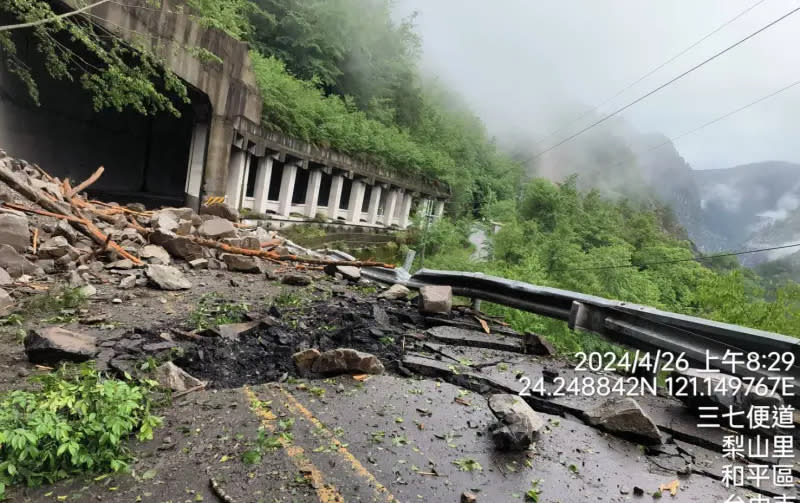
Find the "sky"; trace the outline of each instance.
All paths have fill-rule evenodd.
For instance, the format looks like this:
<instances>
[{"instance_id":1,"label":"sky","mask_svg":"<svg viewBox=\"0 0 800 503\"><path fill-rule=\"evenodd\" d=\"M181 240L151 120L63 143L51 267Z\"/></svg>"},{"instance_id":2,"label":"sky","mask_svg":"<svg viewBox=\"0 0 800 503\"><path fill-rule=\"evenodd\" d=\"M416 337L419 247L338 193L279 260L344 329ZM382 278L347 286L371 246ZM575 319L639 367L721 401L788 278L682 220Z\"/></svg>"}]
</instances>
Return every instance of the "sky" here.
<instances>
[{"instance_id":1,"label":"sky","mask_svg":"<svg viewBox=\"0 0 800 503\"><path fill-rule=\"evenodd\" d=\"M800 5L798 0L396 0L396 13L403 16L418 11L417 30L423 39L423 69L462 95L501 143L523 142L538 153L605 114L630 102ZM672 138L800 80L800 11L783 21L622 113L625 123L643 133L660 132ZM723 168L767 160L800 161L800 84L784 93L674 143L683 157L695 169ZM755 4L754 8L676 60L610 102L593 115L573 121ZM595 134L603 134L598 130L588 132L567 144L575 148Z\"/></svg>"}]
</instances>

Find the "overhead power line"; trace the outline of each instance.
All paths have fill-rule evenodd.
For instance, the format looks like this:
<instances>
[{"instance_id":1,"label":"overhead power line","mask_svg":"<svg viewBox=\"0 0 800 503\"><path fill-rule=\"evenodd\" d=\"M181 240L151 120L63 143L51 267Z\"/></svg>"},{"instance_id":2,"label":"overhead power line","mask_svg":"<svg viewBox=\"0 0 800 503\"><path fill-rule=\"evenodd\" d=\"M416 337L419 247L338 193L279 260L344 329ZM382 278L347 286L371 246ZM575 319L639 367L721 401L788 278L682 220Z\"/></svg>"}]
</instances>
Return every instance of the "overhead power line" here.
<instances>
[{"instance_id":1,"label":"overhead power line","mask_svg":"<svg viewBox=\"0 0 800 503\"><path fill-rule=\"evenodd\" d=\"M631 83L606 100L575 118L565 123L561 124L558 129L535 141L536 145L568 128L568 127L590 115L611 102L630 89L696 47L700 44L766 1L767 0L760 0L755 3L701 38L696 41L667 60L641 76Z\"/></svg>"},{"instance_id":2,"label":"overhead power line","mask_svg":"<svg viewBox=\"0 0 800 503\"><path fill-rule=\"evenodd\" d=\"M109 2L110 0L100 0L100 1L72 11L47 18L29 22L11 25L0 26L0 32L37 26L73 16L89 10L102 4Z\"/></svg>"},{"instance_id":3,"label":"overhead power line","mask_svg":"<svg viewBox=\"0 0 800 503\"><path fill-rule=\"evenodd\" d=\"M533 156L533 160L547 153L581 135L640 102L679 80L722 55L728 52L782 21L792 15L800 11L800 7L797 7L747 36L722 50L647 93L627 104L606 115L575 133Z\"/></svg>"},{"instance_id":4,"label":"overhead power line","mask_svg":"<svg viewBox=\"0 0 800 503\"><path fill-rule=\"evenodd\" d=\"M583 268L559 269L552 269L548 272L565 272L614 269L625 268L640 268L658 265L665 265L686 262L708 260L718 258L742 255L769 251L800 247L800 243L786 245L759 249L710 255L702 257L695 257L683 259L668 260L639 264L631 264L604 266L587 267Z\"/></svg>"}]
</instances>

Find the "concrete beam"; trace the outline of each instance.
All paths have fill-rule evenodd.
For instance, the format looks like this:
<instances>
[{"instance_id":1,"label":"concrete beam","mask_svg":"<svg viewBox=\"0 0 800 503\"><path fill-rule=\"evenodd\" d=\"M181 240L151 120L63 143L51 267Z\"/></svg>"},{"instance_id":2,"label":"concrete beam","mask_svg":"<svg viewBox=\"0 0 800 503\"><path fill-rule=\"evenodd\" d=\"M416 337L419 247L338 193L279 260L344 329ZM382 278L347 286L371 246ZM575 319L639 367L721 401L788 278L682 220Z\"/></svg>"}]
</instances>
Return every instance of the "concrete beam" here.
<instances>
[{"instance_id":1,"label":"concrete beam","mask_svg":"<svg viewBox=\"0 0 800 503\"><path fill-rule=\"evenodd\" d=\"M284 164L283 169L279 198L278 211L279 215L286 217L290 215L298 165L294 164Z\"/></svg>"},{"instance_id":2,"label":"concrete beam","mask_svg":"<svg viewBox=\"0 0 800 503\"><path fill-rule=\"evenodd\" d=\"M273 160L272 156L266 156L258 159L258 170L256 176L254 199L254 212L263 214L266 213L272 172Z\"/></svg>"},{"instance_id":3,"label":"concrete beam","mask_svg":"<svg viewBox=\"0 0 800 503\"><path fill-rule=\"evenodd\" d=\"M361 216L361 209L362 209L366 186L361 180L353 180L350 193L350 197L347 210L347 221L350 223L359 223Z\"/></svg>"},{"instance_id":4,"label":"concrete beam","mask_svg":"<svg viewBox=\"0 0 800 503\"><path fill-rule=\"evenodd\" d=\"M382 188L380 184L376 184L372 186L371 193L368 210L368 218L367 220L370 225L375 225L377 221L379 208L380 207L381 197Z\"/></svg>"},{"instance_id":5,"label":"concrete beam","mask_svg":"<svg viewBox=\"0 0 800 503\"><path fill-rule=\"evenodd\" d=\"M310 169L308 184L306 193L305 208L305 215L310 218L314 218L317 212L317 208L322 178L322 170L318 169Z\"/></svg>"}]
</instances>

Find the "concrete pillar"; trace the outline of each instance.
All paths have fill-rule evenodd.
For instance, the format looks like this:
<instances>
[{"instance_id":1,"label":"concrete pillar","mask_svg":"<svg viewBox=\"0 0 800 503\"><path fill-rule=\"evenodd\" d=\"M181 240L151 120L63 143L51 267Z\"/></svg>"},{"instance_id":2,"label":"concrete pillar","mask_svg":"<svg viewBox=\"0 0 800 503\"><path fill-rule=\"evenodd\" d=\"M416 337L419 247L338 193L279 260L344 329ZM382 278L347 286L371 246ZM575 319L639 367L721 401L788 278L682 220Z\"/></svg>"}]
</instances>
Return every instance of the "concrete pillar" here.
<instances>
[{"instance_id":1,"label":"concrete pillar","mask_svg":"<svg viewBox=\"0 0 800 503\"><path fill-rule=\"evenodd\" d=\"M266 156L258 159L258 170L256 176L254 199L254 212L263 214L266 213L273 163L273 156Z\"/></svg>"},{"instance_id":2,"label":"concrete pillar","mask_svg":"<svg viewBox=\"0 0 800 503\"><path fill-rule=\"evenodd\" d=\"M233 126L221 116L213 116L210 123L209 128L205 170L203 177L203 198L226 195L228 179L228 173L233 136Z\"/></svg>"},{"instance_id":3,"label":"concrete pillar","mask_svg":"<svg viewBox=\"0 0 800 503\"><path fill-rule=\"evenodd\" d=\"M288 217L291 212L292 200L298 166L295 164L290 164L286 163L283 168L279 198L278 210L279 216Z\"/></svg>"},{"instance_id":4,"label":"concrete pillar","mask_svg":"<svg viewBox=\"0 0 800 503\"><path fill-rule=\"evenodd\" d=\"M409 222L409 217L411 209L413 199L411 193L406 193L403 198L401 207L400 212L399 220L398 224L401 229L407 229Z\"/></svg>"},{"instance_id":5,"label":"concrete pillar","mask_svg":"<svg viewBox=\"0 0 800 503\"><path fill-rule=\"evenodd\" d=\"M377 221L379 208L380 207L382 187L378 184L372 185L371 193L368 210L368 223L371 225L375 225Z\"/></svg>"},{"instance_id":6,"label":"concrete pillar","mask_svg":"<svg viewBox=\"0 0 800 503\"><path fill-rule=\"evenodd\" d=\"M436 219L441 219L443 215L444 212L445 202L444 200L438 200L435 202L434 215Z\"/></svg>"},{"instance_id":7,"label":"concrete pillar","mask_svg":"<svg viewBox=\"0 0 800 503\"><path fill-rule=\"evenodd\" d=\"M350 193L350 197L347 210L347 221L350 223L360 223L361 211L366 188L364 183L357 180L353 180Z\"/></svg>"},{"instance_id":8,"label":"concrete pillar","mask_svg":"<svg viewBox=\"0 0 800 503\"><path fill-rule=\"evenodd\" d=\"M344 177L339 175L334 175L332 178L330 191L328 201L328 218L335 221L338 217L340 202L341 204L341 197L343 189Z\"/></svg>"},{"instance_id":9,"label":"concrete pillar","mask_svg":"<svg viewBox=\"0 0 800 503\"><path fill-rule=\"evenodd\" d=\"M308 185L307 187L305 205L305 215L310 218L316 217L319 195L323 172L319 169L311 169L309 175Z\"/></svg>"},{"instance_id":10,"label":"concrete pillar","mask_svg":"<svg viewBox=\"0 0 800 503\"><path fill-rule=\"evenodd\" d=\"M192 208L196 211L199 209L202 184L205 164L206 162L206 148L209 126L205 121L194 124L191 141L185 188L185 205Z\"/></svg>"},{"instance_id":11,"label":"concrete pillar","mask_svg":"<svg viewBox=\"0 0 800 503\"><path fill-rule=\"evenodd\" d=\"M384 227L390 227L393 223L399 194L397 190L389 188L384 207Z\"/></svg>"},{"instance_id":12,"label":"concrete pillar","mask_svg":"<svg viewBox=\"0 0 800 503\"><path fill-rule=\"evenodd\" d=\"M230 156L230 162L228 170L228 176L226 192L226 202L232 207L236 209L240 208L242 193L242 187L246 170L246 164L248 156L248 152L238 149L234 149Z\"/></svg>"}]
</instances>

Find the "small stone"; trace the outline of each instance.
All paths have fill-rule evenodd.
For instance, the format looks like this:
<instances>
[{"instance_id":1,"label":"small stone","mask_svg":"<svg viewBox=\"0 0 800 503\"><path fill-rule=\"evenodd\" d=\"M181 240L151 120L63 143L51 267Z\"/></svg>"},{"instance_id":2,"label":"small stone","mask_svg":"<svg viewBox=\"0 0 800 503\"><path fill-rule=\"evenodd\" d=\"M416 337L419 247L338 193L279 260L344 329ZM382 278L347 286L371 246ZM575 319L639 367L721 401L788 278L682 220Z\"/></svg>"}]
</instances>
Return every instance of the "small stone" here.
<instances>
[{"instance_id":1,"label":"small stone","mask_svg":"<svg viewBox=\"0 0 800 503\"><path fill-rule=\"evenodd\" d=\"M476 503L477 501L477 495L472 492L468 491L466 491L461 494L461 500L460 498L461 503Z\"/></svg>"},{"instance_id":2,"label":"small stone","mask_svg":"<svg viewBox=\"0 0 800 503\"><path fill-rule=\"evenodd\" d=\"M320 355L320 352L316 349L312 348L297 352L292 355L293 360L295 364L299 370L307 372L311 370L315 362Z\"/></svg>"},{"instance_id":3,"label":"small stone","mask_svg":"<svg viewBox=\"0 0 800 503\"><path fill-rule=\"evenodd\" d=\"M63 361L82 362L91 359L97 351L95 338L85 334L75 332L58 327L46 327L48 328L30 330L24 340L25 351L30 362L38 364L52 365Z\"/></svg>"},{"instance_id":4,"label":"small stone","mask_svg":"<svg viewBox=\"0 0 800 503\"><path fill-rule=\"evenodd\" d=\"M644 490L641 488L637 486L634 486L633 491L634 496L638 496L640 497L644 495Z\"/></svg>"},{"instance_id":5,"label":"small stone","mask_svg":"<svg viewBox=\"0 0 800 503\"><path fill-rule=\"evenodd\" d=\"M174 232L178 227L178 222L171 214L165 211L161 211L153 215L150 222L152 229L159 230L166 232Z\"/></svg>"},{"instance_id":6,"label":"small stone","mask_svg":"<svg viewBox=\"0 0 800 503\"><path fill-rule=\"evenodd\" d=\"M208 260L203 258L199 258L201 259L197 259L189 261L189 265L194 269L207 269L208 267Z\"/></svg>"},{"instance_id":7,"label":"small stone","mask_svg":"<svg viewBox=\"0 0 800 503\"><path fill-rule=\"evenodd\" d=\"M14 281L5 269L1 268L0 269L0 286L7 286L13 284Z\"/></svg>"},{"instance_id":8,"label":"small stone","mask_svg":"<svg viewBox=\"0 0 800 503\"><path fill-rule=\"evenodd\" d=\"M84 297L90 297L94 296L97 292L96 288L92 285L88 284L83 286L78 289L78 293Z\"/></svg>"},{"instance_id":9,"label":"small stone","mask_svg":"<svg viewBox=\"0 0 800 503\"><path fill-rule=\"evenodd\" d=\"M135 287L137 278L135 275L129 275L125 277L120 281L119 287L123 289L130 289Z\"/></svg>"},{"instance_id":10,"label":"small stone","mask_svg":"<svg viewBox=\"0 0 800 503\"><path fill-rule=\"evenodd\" d=\"M552 356L556 354L556 351L553 345L546 339L542 336L531 332L525 332L524 334L523 343L526 353L530 354L546 356Z\"/></svg>"},{"instance_id":11,"label":"small stone","mask_svg":"<svg viewBox=\"0 0 800 503\"><path fill-rule=\"evenodd\" d=\"M281 278L281 283L288 285L299 286L306 286L312 283L311 277L305 274L299 273L295 273L291 272L284 274Z\"/></svg>"},{"instance_id":12,"label":"small stone","mask_svg":"<svg viewBox=\"0 0 800 503\"><path fill-rule=\"evenodd\" d=\"M0 288L0 316L4 316L8 314L13 310L15 303L13 299L4 289Z\"/></svg>"},{"instance_id":13,"label":"small stone","mask_svg":"<svg viewBox=\"0 0 800 503\"><path fill-rule=\"evenodd\" d=\"M165 265L149 264L145 272L151 283L161 289L166 290L181 290L191 288L191 283L186 279L181 271L174 267Z\"/></svg>"},{"instance_id":14,"label":"small stone","mask_svg":"<svg viewBox=\"0 0 800 503\"><path fill-rule=\"evenodd\" d=\"M105 269L121 269L125 270L132 269L134 265L132 261L128 259L124 259L106 264Z\"/></svg>"},{"instance_id":15,"label":"small stone","mask_svg":"<svg viewBox=\"0 0 800 503\"><path fill-rule=\"evenodd\" d=\"M85 284L85 281L77 270L71 270L67 277L67 283L70 288L77 288Z\"/></svg>"},{"instance_id":16,"label":"small stone","mask_svg":"<svg viewBox=\"0 0 800 503\"><path fill-rule=\"evenodd\" d=\"M156 353L167 350L177 347L177 345L173 342L166 341L162 342L146 344L142 345L142 350L149 353Z\"/></svg>"},{"instance_id":17,"label":"small stone","mask_svg":"<svg viewBox=\"0 0 800 503\"><path fill-rule=\"evenodd\" d=\"M340 273L343 278L349 281L358 281L361 277L361 272L360 268L353 266L348 266L332 264L329 264L325 266L324 270L328 275L333 276Z\"/></svg>"},{"instance_id":18,"label":"small stone","mask_svg":"<svg viewBox=\"0 0 800 503\"><path fill-rule=\"evenodd\" d=\"M250 333L263 326L262 320L252 321L239 323L223 324L211 329L213 332L220 337L232 340L237 340L243 335Z\"/></svg>"},{"instance_id":19,"label":"small stone","mask_svg":"<svg viewBox=\"0 0 800 503\"><path fill-rule=\"evenodd\" d=\"M391 300L396 300L405 299L410 293L409 289L403 285L399 284L394 284L389 288L378 295L379 298L383 298Z\"/></svg>"},{"instance_id":20,"label":"small stone","mask_svg":"<svg viewBox=\"0 0 800 503\"><path fill-rule=\"evenodd\" d=\"M122 299L118 298L113 298L111 302L114 304L122 304Z\"/></svg>"},{"instance_id":21,"label":"small stone","mask_svg":"<svg viewBox=\"0 0 800 503\"><path fill-rule=\"evenodd\" d=\"M30 237L27 217L8 213L0 214L0 244L8 245L18 252L24 252L30 242Z\"/></svg>"},{"instance_id":22,"label":"small stone","mask_svg":"<svg viewBox=\"0 0 800 503\"><path fill-rule=\"evenodd\" d=\"M449 286L435 285L427 285L420 288L419 305L419 310L424 313L433 314L449 314L452 307L452 288Z\"/></svg>"},{"instance_id":23,"label":"small stone","mask_svg":"<svg viewBox=\"0 0 800 503\"><path fill-rule=\"evenodd\" d=\"M69 256L73 260L79 256L78 250L71 246L65 237L61 236L56 236L41 244L37 253L39 257L44 258L59 259L65 256Z\"/></svg>"}]
</instances>

